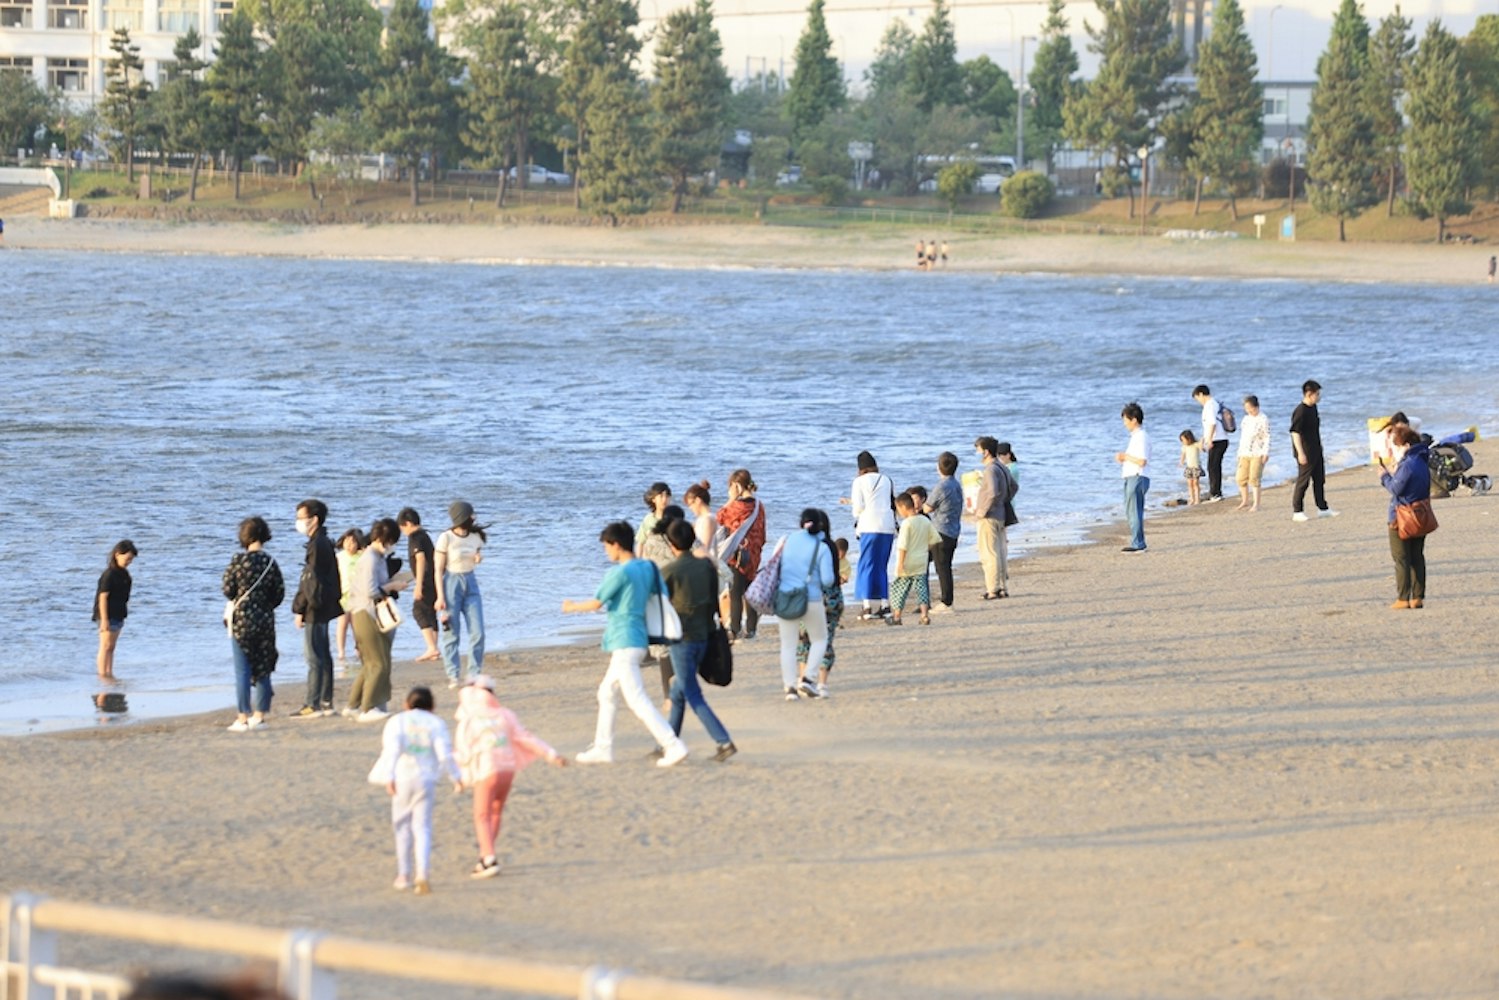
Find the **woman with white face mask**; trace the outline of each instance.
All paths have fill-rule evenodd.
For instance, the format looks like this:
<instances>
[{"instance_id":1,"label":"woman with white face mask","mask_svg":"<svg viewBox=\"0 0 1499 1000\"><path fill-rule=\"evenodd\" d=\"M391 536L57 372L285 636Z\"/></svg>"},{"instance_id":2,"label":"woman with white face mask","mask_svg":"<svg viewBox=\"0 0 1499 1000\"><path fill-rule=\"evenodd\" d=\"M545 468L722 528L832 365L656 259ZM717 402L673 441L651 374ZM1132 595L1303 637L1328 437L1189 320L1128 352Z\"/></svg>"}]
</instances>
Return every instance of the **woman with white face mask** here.
<instances>
[{"instance_id":1,"label":"woman with white face mask","mask_svg":"<svg viewBox=\"0 0 1499 1000\"><path fill-rule=\"evenodd\" d=\"M1390 550L1395 566L1397 597L1391 609L1418 609L1423 607L1426 586L1425 537L1402 538L1397 527L1396 507L1423 502L1429 504L1431 479L1428 464L1428 447L1417 432L1408 425L1398 425L1391 433L1392 456L1395 460L1393 468L1381 457L1381 482L1391 494L1388 517L1388 533Z\"/></svg>"}]
</instances>

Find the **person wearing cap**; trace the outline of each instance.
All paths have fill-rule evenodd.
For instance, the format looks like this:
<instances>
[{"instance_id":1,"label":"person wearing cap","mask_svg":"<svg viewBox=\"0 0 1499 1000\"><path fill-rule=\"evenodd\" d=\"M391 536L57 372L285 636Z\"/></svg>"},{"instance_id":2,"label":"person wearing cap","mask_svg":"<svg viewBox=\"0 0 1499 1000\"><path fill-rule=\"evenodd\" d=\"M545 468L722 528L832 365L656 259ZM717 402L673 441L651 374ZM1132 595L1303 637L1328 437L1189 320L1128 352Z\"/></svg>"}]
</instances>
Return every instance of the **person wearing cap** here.
<instances>
[{"instance_id":1,"label":"person wearing cap","mask_svg":"<svg viewBox=\"0 0 1499 1000\"><path fill-rule=\"evenodd\" d=\"M498 701L492 676L480 674L460 691L458 708L455 715L456 731L455 755L462 772L464 784L473 790L473 816L480 857L470 876L477 879L492 877L500 873L494 846L500 830L503 810L516 774L539 757L556 766L565 766L567 761L550 746L527 731L512 711Z\"/></svg>"},{"instance_id":2,"label":"person wearing cap","mask_svg":"<svg viewBox=\"0 0 1499 1000\"><path fill-rule=\"evenodd\" d=\"M482 671L485 637L482 604L475 568L482 559L482 547L488 541L485 529L475 523L473 507L465 501L455 501L449 508L450 529L439 534L435 549L436 612L445 625L441 638L441 654L450 689L458 687L460 680L460 627L467 635L468 667L467 676L471 678Z\"/></svg>"}]
</instances>

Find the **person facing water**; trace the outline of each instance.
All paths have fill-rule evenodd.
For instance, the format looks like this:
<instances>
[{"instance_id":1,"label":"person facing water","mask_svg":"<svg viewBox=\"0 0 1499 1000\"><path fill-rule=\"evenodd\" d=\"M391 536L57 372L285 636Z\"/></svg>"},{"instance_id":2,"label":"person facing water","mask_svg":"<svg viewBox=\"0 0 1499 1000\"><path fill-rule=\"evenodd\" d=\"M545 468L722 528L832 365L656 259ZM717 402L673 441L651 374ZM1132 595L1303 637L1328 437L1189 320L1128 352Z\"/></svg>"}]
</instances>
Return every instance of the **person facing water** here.
<instances>
[{"instance_id":1,"label":"person facing water","mask_svg":"<svg viewBox=\"0 0 1499 1000\"><path fill-rule=\"evenodd\" d=\"M133 542L126 538L116 544L109 555L106 568L98 580L91 619L98 624L99 642L96 663L98 677L113 680L114 656L118 640L128 614L128 607L133 581L128 569L138 554Z\"/></svg>"}]
</instances>

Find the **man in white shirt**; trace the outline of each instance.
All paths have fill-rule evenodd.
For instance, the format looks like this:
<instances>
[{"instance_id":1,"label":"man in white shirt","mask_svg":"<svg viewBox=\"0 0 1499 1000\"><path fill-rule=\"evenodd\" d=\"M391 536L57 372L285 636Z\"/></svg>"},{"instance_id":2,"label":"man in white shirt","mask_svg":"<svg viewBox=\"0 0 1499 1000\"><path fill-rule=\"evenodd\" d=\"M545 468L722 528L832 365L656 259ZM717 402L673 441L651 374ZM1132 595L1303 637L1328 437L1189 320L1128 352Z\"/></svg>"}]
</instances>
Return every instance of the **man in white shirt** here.
<instances>
[{"instance_id":1,"label":"man in white shirt","mask_svg":"<svg viewBox=\"0 0 1499 1000\"><path fill-rule=\"evenodd\" d=\"M1145 473L1149 463L1150 445L1148 436L1143 427L1144 413L1138 402L1129 402L1122 408L1121 417L1124 426L1130 435L1126 450L1116 453L1116 461L1120 464L1123 483L1125 510L1130 533L1130 543L1121 550L1127 552L1140 552L1146 549L1143 520L1144 504L1150 481Z\"/></svg>"},{"instance_id":2,"label":"man in white shirt","mask_svg":"<svg viewBox=\"0 0 1499 1000\"><path fill-rule=\"evenodd\" d=\"M1223 464L1229 445L1229 431L1223 421L1221 406L1212 395L1207 384L1198 384L1193 392L1193 399L1202 407L1201 422L1202 428L1201 447L1208 456L1208 470L1209 488L1206 502L1217 502L1223 500Z\"/></svg>"}]
</instances>

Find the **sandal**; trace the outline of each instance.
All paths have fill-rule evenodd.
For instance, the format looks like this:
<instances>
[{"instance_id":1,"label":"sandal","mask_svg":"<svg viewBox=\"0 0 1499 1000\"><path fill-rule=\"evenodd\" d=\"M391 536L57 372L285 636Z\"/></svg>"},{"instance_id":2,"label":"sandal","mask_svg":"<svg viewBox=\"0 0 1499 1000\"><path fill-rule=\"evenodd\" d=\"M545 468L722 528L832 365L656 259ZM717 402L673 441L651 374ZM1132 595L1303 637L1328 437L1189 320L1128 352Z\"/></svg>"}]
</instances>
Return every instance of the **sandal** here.
<instances>
[{"instance_id":1,"label":"sandal","mask_svg":"<svg viewBox=\"0 0 1499 1000\"><path fill-rule=\"evenodd\" d=\"M925 613L921 613L919 620L919 624L924 625L930 625L931 622L929 614Z\"/></svg>"}]
</instances>

